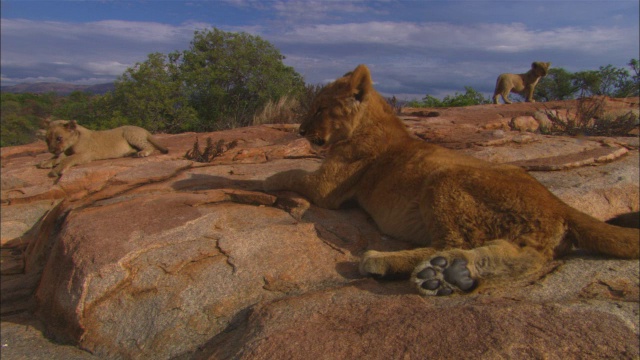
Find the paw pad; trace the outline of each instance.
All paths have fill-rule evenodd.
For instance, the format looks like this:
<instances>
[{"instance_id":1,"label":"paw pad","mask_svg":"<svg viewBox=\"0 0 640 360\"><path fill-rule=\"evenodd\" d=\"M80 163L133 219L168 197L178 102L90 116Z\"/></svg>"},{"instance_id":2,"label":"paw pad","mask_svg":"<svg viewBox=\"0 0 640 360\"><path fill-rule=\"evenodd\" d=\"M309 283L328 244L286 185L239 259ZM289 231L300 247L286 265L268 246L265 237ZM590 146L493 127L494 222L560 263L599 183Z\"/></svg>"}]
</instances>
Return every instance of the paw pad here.
<instances>
[{"instance_id":1,"label":"paw pad","mask_svg":"<svg viewBox=\"0 0 640 360\"><path fill-rule=\"evenodd\" d=\"M471 277L470 272L467 267L467 261L463 259L455 259L450 263L444 256L437 256L428 261L421 264L417 267L422 269L414 273L414 281L419 288L420 292L426 295L446 296L451 294L456 290L467 292L473 290L477 285L477 281Z\"/></svg>"}]
</instances>

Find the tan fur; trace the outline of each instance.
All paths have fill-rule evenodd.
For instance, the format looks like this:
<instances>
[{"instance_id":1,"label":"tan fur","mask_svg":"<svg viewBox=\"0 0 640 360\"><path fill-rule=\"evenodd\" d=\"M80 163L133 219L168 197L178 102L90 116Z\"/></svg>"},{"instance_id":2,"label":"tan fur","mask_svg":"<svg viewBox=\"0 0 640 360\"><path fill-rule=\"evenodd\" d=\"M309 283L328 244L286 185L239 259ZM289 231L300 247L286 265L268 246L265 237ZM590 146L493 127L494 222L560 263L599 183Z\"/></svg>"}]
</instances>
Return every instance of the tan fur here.
<instances>
[{"instance_id":1,"label":"tan fur","mask_svg":"<svg viewBox=\"0 0 640 360\"><path fill-rule=\"evenodd\" d=\"M529 71L523 74L515 74L505 73L500 75L497 80L493 98L494 104L498 104L498 100L501 95L505 104L509 104L513 103L509 99L509 95L512 91L518 93L525 97L526 101L531 102L535 102L533 95L534 90L540 78L546 76L551 65L551 62L533 62Z\"/></svg>"},{"instance_id":2,"label":"tan fur","mask_svg":"<svg viewBox=\"0 0 640 360\"><path fill-rule=\"evenodd\" d=\"M98 160L125 157L134 154L140 157L149 156L156 148L163 153L169 152L166 148L159 144L147 130L136 126L124 126L109 130L101 131L93 131L79 125L73 120L57 120L48 123L48 128L46 132L46 141L50 152L54 154L54 157L39 164L39 168L53 168L49 175L55 177L62 175L64 171L73 166Z\"/></svg>"},{"instance_id":3,"label":"tan fur","mask_svg":"<svg viewBox=\"0 0 640 360\"><path fill-rule=\"evenodd\" d=\"M304 195L318 206L334 209L349 200L355 200L375 221L381 231L398 239L410 241L417 245L418 249L395 252L367 251L360 265L361 273L382 276L411 276L420 292L429 295L473 290L468 281L484 281L494 278L514 277L536 269L551 259L567 254L575 246L622 258L639 258L638 229L621 228L604 223L569 207L519 167L490 163L437 146L412 137L384 99L374 90L368 68L361 64L355 70L325 87L315 99L310 111L300 127L300 133L312 143L327 150L327 157L317 171L291 170L273 175L264 182L265 190L291 190ZM425 271L436 278L428 281L423 279ZM443 260L448 262L448 266L433 265ZM434 284L438 284L438 289L429 289ZM467 261L461 266L453 262ZM464 281L455 283L459 277Z\"/></svg>"}]
</instances>

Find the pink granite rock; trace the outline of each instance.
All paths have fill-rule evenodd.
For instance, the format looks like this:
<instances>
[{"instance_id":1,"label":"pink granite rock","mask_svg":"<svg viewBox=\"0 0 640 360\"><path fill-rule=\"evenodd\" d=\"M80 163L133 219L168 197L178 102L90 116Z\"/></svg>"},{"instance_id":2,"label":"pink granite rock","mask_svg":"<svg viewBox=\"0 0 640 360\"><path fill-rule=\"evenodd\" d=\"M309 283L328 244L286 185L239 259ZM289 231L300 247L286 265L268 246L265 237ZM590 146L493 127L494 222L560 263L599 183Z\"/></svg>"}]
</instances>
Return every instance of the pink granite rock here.
<instances>
[{"instance_id":1,"label":"pink granite rock","mask_svg":"<svg viewBox=\"0 0 640 360\"><path fill-rule=\"evenodd\" d=\"M411 247L380 233L366 214L356 207L334 210L319 209L296 193L262 193L262 180L277 172L294 168L315 169L322 159L296 132L296 125L265 125L204 134L158 135L170 154L99 161L74 167L56 181L34 165L50 156L41 143L2 149L2 338L21 343L36 343L34 354L66 353L72 358L192 359L359 358L378 359L401 358L638 358L639 262L597 258L581 254L552 263L530 278L485 288L473 294L445 299L420 298L406 281L377 281L361 277L357 270L359 257L366 249L397 250ZM523 103L506 106L485 105L462 108L407 111L405 123L416 136L487 160L522 165L565 202L600 219L639 209L638 138L570 138L509 130L510 119L533 116L542 104ZM202 145L207 138L236 144L207 164L183 158L197 137ZM637 105L637 99L608 99L606 105L619 112ZM76 346L69 348L33 337L45 333L52 339ZM20 357L28 347L19 345L11 354ZM563 109L573 102L545 103ZM22 332L15 324L35 324Z\"/></svg>"}]
</instances>

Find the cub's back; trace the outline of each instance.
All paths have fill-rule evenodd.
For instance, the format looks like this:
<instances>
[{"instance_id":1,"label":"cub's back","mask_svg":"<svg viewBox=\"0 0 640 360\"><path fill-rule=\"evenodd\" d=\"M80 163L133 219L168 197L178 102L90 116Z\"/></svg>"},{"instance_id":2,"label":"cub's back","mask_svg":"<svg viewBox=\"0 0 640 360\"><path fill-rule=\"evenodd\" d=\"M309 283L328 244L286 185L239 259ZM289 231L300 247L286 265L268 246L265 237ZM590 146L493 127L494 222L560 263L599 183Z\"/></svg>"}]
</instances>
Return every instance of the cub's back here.
<instances>
[{"instance_id":1,"label":"cub's back","mask_svg":"<svg viewBox=\"0 0 640 360\"><path fill-rule=\"evenodd\" d=\"M131 131L127 128L136 128L129 126L125 126L101 131L94 131L90 133L90 143L86 144L85 150L92 151L94 160L122 157L132 155L138 151L134 148L127 139L126 132L134 132L135 136L146 137L144 129L139 128L143 132L135 131Z\"/></svg>"}]
</instances>

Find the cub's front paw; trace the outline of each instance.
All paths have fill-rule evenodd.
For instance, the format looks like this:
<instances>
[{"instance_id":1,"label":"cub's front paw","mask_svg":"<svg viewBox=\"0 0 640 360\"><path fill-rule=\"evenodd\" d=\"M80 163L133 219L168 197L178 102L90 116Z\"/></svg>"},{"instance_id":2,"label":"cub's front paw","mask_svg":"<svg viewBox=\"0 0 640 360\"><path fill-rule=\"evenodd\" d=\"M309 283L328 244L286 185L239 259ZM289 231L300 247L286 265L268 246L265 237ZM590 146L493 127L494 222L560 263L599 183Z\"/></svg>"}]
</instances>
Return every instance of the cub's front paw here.
<instances>
[{"instance_id":1,"label":"cub's front paw","mask_svg":"<svg viewBox=\"0 0 640 360\"><path fill-rule=\"evenodd\" d=\"M54 170L51 170L48 174L49 177L56 178L60 177L61 175L60 173Z\"/></svg>"},{"instance_id":2,"label":"cub's front paw","mask_svg":"<svg viewBox=\"0 0 640 360\"><path fill-rule=\"evenodd\" d=\"M135 156L136 157L140 158L147 157L150 155L151 155L152 151L144 150L136 153Z\"/></svg>"},{"instance_id":3,"label":"cub's front paw","mask_svg":"<svg viewBox=\"0 0 640 360\"><path fill-rule=\"evenodd\" d=\"M51 160L46 160L36 164L37 169L38 168L43 169L49 169L54 167L54 162Z\"/></svg>"},{"instance_id":4,"label":"cub's front paw","mask_svg":"<svg viewBox=\"0 0 640 360\"><path fill-rule=\"evenodd\" d=\"M452 294L454 292L469 292L477 287L478 281L472 278L465 259L457 258L448 260L442 256L436 256L418 265L411 276L411 281L416 285L419 292L424 295L431 295L444 296Z\"/></svg>"},{"instance_id":5,"label":"cub's front paw","mask_svg":"<svg viewBox=\"0 0 640 360\"><path fill-rule=\"evenodd\" d=\"M370 250L364 254L362 259L360 263L359 270L361 274L367 276L371 276L375 278L380 278L384 277L387 273L388 269L388 265L380 252Z\"/></svg>"},{"instance_id":6,"label":"cub's front paw","mask_svg":"<svg viewBox=\"0 0 640 360\"><path fill-rule=\"evenodd\" d=\"M278 173L277 173L265 179L263 183L263 189L267 192L271 191L284 190L291 190L289 185L292 180L296 178L301 176L301 170L290 170Z\"/></svg>"},{"instance_id":7,"label":"cub's front paw","mask_svg":"<svg viewBox=\"0 0 640 360\"><path fill-rule=\"evenodd\" d=\"M263 190L267 192L274 191L279 189L277 175L279 175L280 174L275 174L265 179L263 183Z\"/></svg>"}]
</instances>

